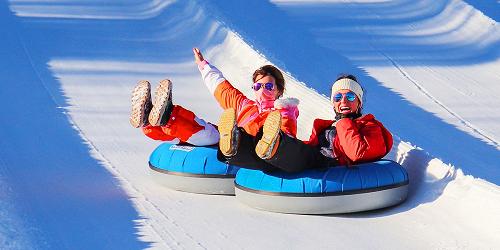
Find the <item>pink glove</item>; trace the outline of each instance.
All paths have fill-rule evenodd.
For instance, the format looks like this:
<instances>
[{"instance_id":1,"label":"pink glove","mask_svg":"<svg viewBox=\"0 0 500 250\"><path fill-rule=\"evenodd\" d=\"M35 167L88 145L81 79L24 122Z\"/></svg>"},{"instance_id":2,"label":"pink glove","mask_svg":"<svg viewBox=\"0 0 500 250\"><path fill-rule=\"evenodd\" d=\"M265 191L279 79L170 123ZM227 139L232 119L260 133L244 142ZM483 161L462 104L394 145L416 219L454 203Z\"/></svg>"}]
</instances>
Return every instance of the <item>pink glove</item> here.
<instances>
[{"instance_id":1,"label":"pink glove","mask_svg":"<svg viewBox=\"0 0 500 250\"><path fill-rule=\"evenodd\" d=\"M284 98L282 99L278 99L274 101L274 107L278 110L279 110L282 116L287 118L296 120L298 118L299 114L298 103L299 105L299 100L295 98Z\"/></svg>"}]
</instances>

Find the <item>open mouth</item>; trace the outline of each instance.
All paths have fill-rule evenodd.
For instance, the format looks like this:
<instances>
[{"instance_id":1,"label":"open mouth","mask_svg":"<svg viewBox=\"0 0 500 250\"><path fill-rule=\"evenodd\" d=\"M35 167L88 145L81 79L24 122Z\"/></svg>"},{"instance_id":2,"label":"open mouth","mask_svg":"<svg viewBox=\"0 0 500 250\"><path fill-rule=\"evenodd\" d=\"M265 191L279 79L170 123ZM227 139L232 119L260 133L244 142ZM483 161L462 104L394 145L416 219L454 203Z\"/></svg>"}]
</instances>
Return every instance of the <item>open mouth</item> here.
<instances>
[{"instance_id":1,"label":"open mouth","mask_svg":"<svg viewBox=\"0 0 500 250\"><path fill-rule=\"evenodd\" d=\"M346 106L341 106L343 107L339 107L339 109L340 113L345 114L352 112L351 108Z\"/></svg>"}]
</instances>

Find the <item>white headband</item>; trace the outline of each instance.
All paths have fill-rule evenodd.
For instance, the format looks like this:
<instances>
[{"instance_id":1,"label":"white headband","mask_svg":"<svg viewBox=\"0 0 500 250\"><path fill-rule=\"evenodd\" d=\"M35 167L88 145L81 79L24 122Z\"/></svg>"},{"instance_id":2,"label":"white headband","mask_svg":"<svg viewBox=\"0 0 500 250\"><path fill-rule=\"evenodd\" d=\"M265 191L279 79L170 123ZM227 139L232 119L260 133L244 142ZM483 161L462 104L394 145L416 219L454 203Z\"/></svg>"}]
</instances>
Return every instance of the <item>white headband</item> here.
<instances>
[{"instance_id":1,"label":"white headband","mask_svg":"<svg viewBox=\"0 0 500 250\"><path fill-rule=\"evenodd\" d=\"M350 90L356 94L359 99L361 104L362 104L363 98L363 90L360 84L357 82L351 79L347 78L342 78L344 79L340 79L334 83L333 83L331 91L331 102L333 102L333 98L335 93L339 91L339 90L346 89Z\"/></svg>"}]
</instances>

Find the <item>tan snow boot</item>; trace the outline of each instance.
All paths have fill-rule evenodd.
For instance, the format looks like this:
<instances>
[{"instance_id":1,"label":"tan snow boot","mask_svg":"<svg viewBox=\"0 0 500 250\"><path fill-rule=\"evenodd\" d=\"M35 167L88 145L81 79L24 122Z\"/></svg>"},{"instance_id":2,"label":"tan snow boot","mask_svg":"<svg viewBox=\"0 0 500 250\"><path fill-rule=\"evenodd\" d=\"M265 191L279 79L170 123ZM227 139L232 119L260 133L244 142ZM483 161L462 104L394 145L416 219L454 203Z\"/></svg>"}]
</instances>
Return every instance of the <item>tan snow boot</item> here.
<instances>
[{"instance_id":1,"label":"tan snow boot","mask_svg":"<svg viewBox=\"0 0 500 250\"><path fill-rule=\"evenodd\" d=\"M280 112L276 110L271 112L267 117L263 127L263 133L262 137L258 142L255 148L256 154L262 159L269 159L274 156L276 152L279 145L280 135L279 133L281 128L282 117Z\"/></svg>"},{"instance_id":2,"label":"tan snow boot","mask_svg":"<svg viewBox=\"0 0 500 250\"><path fill-rule=\"evenodd\" d=\"M239 132L237 127L236 112L232 107L228 109L224 110L219 120L218 127L219 132L220 136L219 143L219 147L221 151L224 155L229 157L235 155L237 151L239 140Z\"/></svg>"},{"instance_id":3,"label":"tan snow boot","mask_svg":"<svg viewBox=\"0 0 500 250\"><path fill-rule=\"evenodd\" d=\"M133 127L137 128L145 126L148 122L147 118L152 107L151 96L151 86L149 82L144 80L140 80L132 92L131 103L131 108L130 119L129 117L130 122Z\"/></svg>"},{"instance_id":4,"label":"tan snow boot","mask_svg":"<svg viewBox=\"0 0 500 250\"><path fill-rule=\"evenodd\" d=\"M152 109L149 115L149 123L154 126L165 126L169 119L173 108L172 99L172 84L170 80L167 79L160 81L159 86L156 88L154 100Z\"/></svg>"}]
</instances>

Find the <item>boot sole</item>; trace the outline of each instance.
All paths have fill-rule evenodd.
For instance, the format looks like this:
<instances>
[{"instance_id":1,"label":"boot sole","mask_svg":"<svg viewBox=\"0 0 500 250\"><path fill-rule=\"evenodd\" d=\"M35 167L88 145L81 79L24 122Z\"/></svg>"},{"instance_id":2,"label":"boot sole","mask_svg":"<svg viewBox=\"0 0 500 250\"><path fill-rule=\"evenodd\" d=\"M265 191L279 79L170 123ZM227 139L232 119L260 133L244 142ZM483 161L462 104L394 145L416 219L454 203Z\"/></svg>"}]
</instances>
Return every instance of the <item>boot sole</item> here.
<instances>
[{"instance_id":1,"label":"boot sole","mask_svg":"<svg viewBox=\"0 0 500 250\"><path fill-rule=\"evenodd\" d=\"M263 133L262 137L258 142L255 149L256 154L262 159L267 159L272 158L271 153L278 137L281 126L281 121L282 117L279 111L272 111L267 117L263 127Z\"/></svg>"},{"instance_id":2,"label":"boot sole","mask_svg":"<svg viewBox=\"0 0 500 250\"><path fill-rule=\"evenodd\" d=\"M148 81L142 80L137 84L132 93L131 101L132 105L131 113L129 118L130 122L133 127L138 128L144 125L146 108L147 103L151 101L151 85Z\"/></svg>"},{"instance_id":3,"label":"boot sole","mask_svg":"<svg viewBox=\"0 0 500 250\"><path fill-rule=\"evenodd\" d=\"M232 108L224 110L221 116L218 124L218 128L220 136L219 143L219 147L222 153L226 156L231 156L234 154L233 139L234 129L236 129L236 111Z\"/></svg>"},{"instance_id":4,"label":"boot sole","mask_svg":"<svg viewBox=\"0 0 500 250\"><path fill-rule=\"evenodd\" d=\"M155 98L153 103L153 107L149 115L149 123L154 126L158 126L160 125L161 117L167 107L168 101L171 95L172 84L170 80L169 79L165 79L165 80L160 81L159 85L156 90L155 93Z\"/></svg>"}]
</instances>

